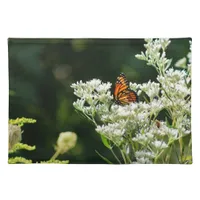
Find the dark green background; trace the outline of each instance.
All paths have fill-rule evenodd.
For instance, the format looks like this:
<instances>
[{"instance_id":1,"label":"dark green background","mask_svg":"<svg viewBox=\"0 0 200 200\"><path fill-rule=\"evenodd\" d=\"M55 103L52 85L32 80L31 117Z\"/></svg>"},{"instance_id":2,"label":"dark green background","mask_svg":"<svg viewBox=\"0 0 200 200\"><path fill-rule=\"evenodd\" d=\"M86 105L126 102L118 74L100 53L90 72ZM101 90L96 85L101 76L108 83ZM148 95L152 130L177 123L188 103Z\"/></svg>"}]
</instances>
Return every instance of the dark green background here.
<instances>
[{"instance_id":1,"label":"dark green background","mask_svg":"<svg viewBox=\"0 0 200 200\"><path fill-rule=\"evenodd\" d=\"M18 117L25 117L37 119L37 123L24 125L23 130L24 130L22 142L31 145L36 145L36 150L31 152L21 151L18 155L31 159L35 162L50 159L54 152L54 146L60 132L72 131L78 134L78 141L76 147L67 153L59 156L59 160L69 159L71 163L106 163L96 154L95 150L112 160L112 156L109 151L103 145L98 134L95 131L95 127L82 117L76 113L72 104L77 98L73 93L73 89L69 87L73 83L81 80L85 81L97 78L105 82L109 81L114 84L116 79L120 72L124 72L129 81L139 83L147 82L149 80L155 80L157 75L154 69L147 66L145 62L136 59L135 55L145 50L143 45L144 39L24 39L8 38L9 60L9 118L14 119ZM172 65L179 59L187 55L189 48L189 38L182 38L180 39L172 39L171 43L167 50L167 58L173 58Z\"/></svg>"}]
</instances>

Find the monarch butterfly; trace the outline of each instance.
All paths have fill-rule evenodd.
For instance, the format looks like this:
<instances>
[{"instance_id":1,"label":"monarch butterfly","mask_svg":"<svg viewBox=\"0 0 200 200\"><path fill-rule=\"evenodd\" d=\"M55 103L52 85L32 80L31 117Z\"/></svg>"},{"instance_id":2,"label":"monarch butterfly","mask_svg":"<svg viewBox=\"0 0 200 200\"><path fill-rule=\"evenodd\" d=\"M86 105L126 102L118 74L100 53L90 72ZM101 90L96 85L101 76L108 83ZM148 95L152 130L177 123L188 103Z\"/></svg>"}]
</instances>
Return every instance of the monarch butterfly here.
<instances>
[{"instance_id":1,"label":"monarch butterfly","mask_svg":"<svg viewBox=\"0 0 200 200\"><path fill-rule=\"evenodd\" d=\"M129 87L129 83L126 77L122 72L117 78L115 85L114 94L114 102L119 105L123 105L128 104L132 102L138 102L138 97L135 91L131 90Z\"/></svg>"}]
</instances>

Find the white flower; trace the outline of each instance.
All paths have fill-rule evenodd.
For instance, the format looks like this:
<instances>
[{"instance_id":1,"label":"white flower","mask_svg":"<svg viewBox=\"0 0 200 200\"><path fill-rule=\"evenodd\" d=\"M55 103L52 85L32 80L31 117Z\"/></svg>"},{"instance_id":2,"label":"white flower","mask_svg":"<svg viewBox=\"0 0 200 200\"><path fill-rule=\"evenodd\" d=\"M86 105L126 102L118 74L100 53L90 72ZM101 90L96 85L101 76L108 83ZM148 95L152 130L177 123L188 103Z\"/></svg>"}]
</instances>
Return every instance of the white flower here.
<instances>
[{"instance_id":1,"label":"white flower","mask_svg":"<svg viewBox=\"0 0 200 200\"><path fill-rule=\"evenodd\" d=\"M138 84L130 82L130 84L129 84L131 89L135 91L136 91L140 88L140 84Z\"/></svg>"},{"instance_id":2,"label":"white flower","mask_svg":"<svg viewBox=\"0 0 200 200\"><path fill-rule=\"evenodd\" d=\"M157 149L163 149L168 147L168 145L163 141L155 140L157 141L152 142L152 146L153 146Z\"/></svg>"},{"instance_id":3,"label":"white flower","mask_svg":"<svg viewBox=\"0 0 200 200\"><path fill-rule=\"evenodd\" d=\"M169 128L168 130L168 134L171 138L176 139L178 138L178 130L177 129Z\"/></svg>"},{"instance_id":4,"label":"white flower","mask_svg":"<svg viewBox=\"0 0 200 200\"><path fill-rule=\"evenodd\" d=\"M94 116L96 109L95 111L95 107L89 106L83 107L83 111L82 109L83 113L85 113L86 115L93 116Z\"/></svg>"},{"instance_id":5,"label":"white flower","mask_svg":"<svg viewBox=\"0 0 200 200\"><path fill-rule=\"evenodd\" d=\"M167 48L167 46L172 42L168 39L170 38L161 38L160 41L159 41L163 49L163 50Z\"/></svg>"},{"instance_id":6,"label":"white flower","mask_svg":"<svg viewBox=\"0 0 200 200\"><path fill-rule=\"evenodd\" d=\"M170 128L166 125L166 122L164 122L160 121L160 123L159 121L160 125L158 128L155 122L154 127L154 134L158 135L159 136L166 136L166 135L170 138L174 140L178 138L178 129Z\"/></svg>"},{"instance_id":7,"label":"white flower","mask_svg":"<svg viewBox=\"0 0 200 200\"><path fill-rule=\"evenodd\" d=\"M185 115L186 116L182 116L177 119L177 128L180 135L183 134L181 135L186 135L191 133L191 118L190 118Z\"/></svg>"},{"instance_id":8,"label":"white flower","mask_svg":"<svg viewBox=\"0 0 200 200\"><path fill-rule=\"evenodd\" d=\"M143 158L141 157L146 158L153 159L155 156L156 155L152 152L148 151L141 150L143 151L137 151L136 150L135 155L137 159L139 158Z\"/></svg>"},{"instance_id":9,"label":"white flower","mask_svg":"<svg viewBox=\"0 0 200 200\"><path fill-rule=\"evenodd\" d=\"M132 138L133 141L138 142L144 144L148 142L148 137L147 139L146 135L141 134L137 134L134 138Z\"/></svg>"},{"instance_id":10,"label":"white flower","mask_svg":"<svg viewBox=\"0 0 200 200\"><path fill-rule=\"evenodd\" d=\"M125 129L123 129L119 123L108 123L107 125L97 126L96 131L100 133L101 134L109 136L121 136L125 133Z\"/></svg>"},{"instance_id":11,"label":"white flower","mask_svg":"<svg viewBox=\"0 0 200 200\"><path fill-rule=\"evenodd\" d=\"M82 111L84 107L85 101L84 99L77 99L77 101L73 103L73 106L78 110Z\"/></svg>"},{"instance_id":12,"label":"white flower","mask_svg":"<svg viewBox=\"0 0 200 200\"><path fill-rule=\"evenodd\" d=\"M152 162L149 158L145 158L143 157L141 158L137 158L137 162L135 163L140 164L152 164Z\"/></svg>"},{"instance_id":13,"label":"white flower","mask_svg":"<svg viewBox=\"0 0 200 200\"><path fill-rule=\"evenodd\" d=\"M166 71L166 75L165 79L166 77L169 78L172 82L176 82L184 80L184 76L185 78L187 74L186 73L184 70L175 70L172 68L170 68L170 69Z\"/></svg>"},{"instance_id":14,"label":"white flower","mask_svg":"<svg viewBox=\"0 0 200 200\"><path fill-rule=\"evenodd\" d=\"M61 134L60 132L58 139L57 138L57 143L56 150L59 151L60 154L62 154L73 148L76 144L77 139L77 135L75 133L71 132L62 132Z\"/></svg>"},{"instance_id":15,"label":"white flower","mask_svg":"<svg viewBox=\"0 0 200 200\"><path fill-rule=\"evenodd\" d=\"M148 83L145 83L140 86L140 89L146 93L150 98L151 99L155 98L153 97L158 97L159 92L160 88L160 87L159 83L157 83L149 81Z\"/></svg>"},{"instance_id":16,"label":"white flower","mask_svg":"<svg viewBox=\"0 0 200 200\"><path fill-rule=\"evenodd\" d=\"M147 132L146 135L148 139L152 140L154 137L154 133L153 135L151 130L150 132Z\"/></svg>"},{"instance_id":17,"label":"white flower","mask_svg":"<svg viewBox=\"0 0 200 200\"><path fill-rule=\"evenodd\" d=\"M145 53L141 52L140 56L138 53L136 56L138 59L147 61L147 65L150 65L156 68L158 72L159 70L164 71L169 68L170 64L171 64L171 60L168 59L164 56L166 56L165 51L167 47L170 43L170 40L168 39L163 38L159 39L146 39L144 40L148 43L144 44L144 46L146 49ZM161 48L163 52L161 53Z\"/></svg>"},{"instance_id":18,"label":"white flower","mask_svg":"<svg viewBox=\"0 0 200 200\"><path fill-rule=\"evenodd\" d=\"M87 86L92 88L92 90L93 90L99 87L101 83L101 80L97 79L93 79L91 80L86 82L86 84Z\"/></svg>"},{"instance_id":19,"label":"white flower","mask_svg":"<svg viewBox=\"0 0 200 200\"><path fill-rule=\"evenodd\" d=\"M190 51L187 56L189 60L189 66L192 62L192 52L191 54L192 50L192 41L189 41L190 45Z\"/></svg>"},{"instance_id":20,"label":"white flower","mask_svg":"<svg viewBox=\"0 0 200 200\"><path fill-rule=\"evenodd\" d=\"M101 93L106 93L111 87L112 84L109 82L107 83L103 83L99 85L95 88L98 93L103 94Z\"/></svg>"},{"instance_id":21,"label":"white flower","mask_svg":"<svg viewBox=\"0 0 200 200\"><path fill-rule=\"evenodd\" d=\"M164 107L163 102L162 103L161 99L156 100L158 99L153 99L150 103L151 109L151 113L154 113L155 114L160 112Z\"/></svg>"},{"instance_id":22,"label":"white flower","mask_svg":"<svg viewBox=\"0 0 200 200\"><path fill-rule=\"evenodd\" d=\"M85 100L89 105L94 106L98 103L98 101L102 102L103 103L109 103L113 98L110 91L111 83L102 83L101 80L97 79L93 79L89 81L88 80L85 84L81 81L71 85L72 88L74 88L74 94L80 98Z\"/></svg>"}]
</instances>

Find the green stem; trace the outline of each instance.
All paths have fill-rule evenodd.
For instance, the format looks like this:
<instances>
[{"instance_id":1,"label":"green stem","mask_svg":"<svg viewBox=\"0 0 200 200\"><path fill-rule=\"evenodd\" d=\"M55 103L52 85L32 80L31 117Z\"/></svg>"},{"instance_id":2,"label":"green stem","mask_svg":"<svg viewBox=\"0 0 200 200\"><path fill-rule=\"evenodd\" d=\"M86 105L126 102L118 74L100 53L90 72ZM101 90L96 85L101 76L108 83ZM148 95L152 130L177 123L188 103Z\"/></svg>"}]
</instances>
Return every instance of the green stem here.
<instances>
[{"instance_id":1,"label":"green stem","mask_svg":"<svg viewBox=\"0 0 200 200\"><path fill-rule=\"evenodd\" d=\"M58 149L51 158L50 160L54 160L59 156L60 152L60 150Z\"/></svg>"},{"instance_id":2,"label":"green stem","mask_svg":"<svg viewBox=\"0 0 200 200\"><path fill-rule=\"evenodd\" d=\"M125 155L129 163L131 164L132 162L129 156L129 154L128 156L125 152Z\"/></svg>"},{"instance_id":3,"label":"green stem","mask_svg":"<svg viewBox=\"0 0 200 200\"><path fill-rule=\"evenodd\" d=\"M172 149L172 145L171 145L168 153L167 156L166 154L165 163L169 163L170 161Z\"/></svg>"},{"instance_id":4,"label":"green stem","mask_svg":"<svg viewBox=\"0 0 200 200\"><path fill-rule=\"evenodd\" d=\"M168 98L173 104L174 107L174 102L173 101L169 96L165 89L161 86L161 88L165 93Z\"/></svg>"},{"instance_id":5,"label":"green stem","mask_svg":"<svg viewBox=\"0 0 200 200\"><path fill-rule=\"evenodd\" d=\"M182 164L183 158L183 142L182 137L179 138L180 152L180 161Z\"/></svg>"},{"instance_id":6,"label":"green stem","mask_svg":"<svg viewBox=\"0 0 200 200\"><path fill-rule=\"evenodd\" d=\"M121 149L120 151L122 156L125 164L127 164L126 158L123 151Z\"/></svg>"},{"instance_id":7,"label":"green stem","mask_svg":"<svg viewBox=\"0 0 200 200\"><path fill-rule=\"evenodd\" d=\"M155 158L154 164L157 164L157 161L160 156L163 152L165 150L160 151L160 152Z\"/></svg>"},{"instance_id":8,"label":"green stem","mask_svg":"<svg viewBox=\"0 0 200 200\"><path fill-rule=\"evenodd\" d=\"M113 148L110 149L113 155L119 163L119 164L123 164L121 162L116 155L112 149Z\"/></svg>"}]
</instances>

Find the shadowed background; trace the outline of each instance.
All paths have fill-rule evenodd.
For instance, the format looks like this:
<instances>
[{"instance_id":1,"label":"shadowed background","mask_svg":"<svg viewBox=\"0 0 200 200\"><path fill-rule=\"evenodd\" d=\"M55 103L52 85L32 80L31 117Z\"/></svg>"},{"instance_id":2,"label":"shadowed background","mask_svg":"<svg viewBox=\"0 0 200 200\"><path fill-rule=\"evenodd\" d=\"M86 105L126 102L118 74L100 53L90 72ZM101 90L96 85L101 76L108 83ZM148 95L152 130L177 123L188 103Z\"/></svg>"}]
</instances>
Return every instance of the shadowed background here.
<instances>
[{"instance_id":1,"label":"shadowed background","mask_svg":"<svg viewBox=\"0 0 200 200\"><path fill-rule=\"evenodd\" d=\"M143 39L16 39L12 38L8 40L9 58L9 118L14 119L18 117L24 117L37 119L37 123L33 124L27 124L23 126L22 142L31 145L36 145L36 150L30 152L24 151L20 151L18 155L23 156L36 162L37 161L49 160L54 153L54 146L60 132L73 131L78 135L78 139L76 147L65 154L59 156L58 160L69 159L71 163L106 163L96 154L95 149L110 160L114 160L111 154L103 145L98 134L95 131L95 127L89 122L81 116L76 113L72 104L77 99L70 87L71 84L80 80L85 81L95 78L101 79L104 83L108 81L114 84L120 72L124 72L129 81L139 83L148 82L149 80L156 81L157 72L151 67L148 67L145 62L136 59L135 55L140 53L141 51L145 51ZM171 39L171 43L167 50L167 58L173 58L172 65L179 59L187 55L189 48L189 38L182 38L180 39Z\"/></svg>"}]
</instances>

